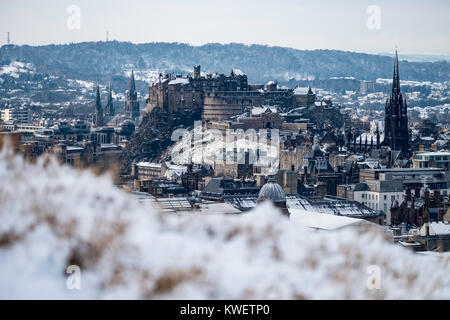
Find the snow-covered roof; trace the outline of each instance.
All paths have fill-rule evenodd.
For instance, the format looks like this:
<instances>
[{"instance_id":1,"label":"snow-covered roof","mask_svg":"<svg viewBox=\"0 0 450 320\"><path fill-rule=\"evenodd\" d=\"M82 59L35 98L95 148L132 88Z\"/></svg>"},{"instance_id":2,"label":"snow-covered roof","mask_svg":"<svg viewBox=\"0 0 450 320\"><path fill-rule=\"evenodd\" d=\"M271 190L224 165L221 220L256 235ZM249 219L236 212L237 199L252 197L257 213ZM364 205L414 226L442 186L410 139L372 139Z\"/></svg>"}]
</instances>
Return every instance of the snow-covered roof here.
<instances>
[{"instance_id":1,"label":"snow-covered roof","mask_svg":"<svg viewBox=\"0 0 450 320\"><path fill-rule=\"evenodd\" d=\"M170 81L169 84L170 85L188 85L190 82L188 78L181 78L181 77Z\"/></svg>"},{"instance_id":2,"label":"snow-covered roof","mask_svg":"<svg viewBox=\"0 0 450 320\"><path fill-rule=\"evenodd\" d=\"M309 90L309 87L298 87L294 89L294 95L304 95L308 94Z\"/></svg>"},{"instance_id":3,"label":"snow-covered roof","mask_svg":"<svg viewBox=\"0 0 450 320\"><path fill-rule=\"evenodd\" d=\"M161 164L148 162L140 162L136 164L139 167L158 168L161 168L162 166Z\"/></svg>"},{"instance_id":4,"label":"snow-covered roof","mask_svg":"<svg viewBox=\"0 0 450 320\"><path fill-rule=\"evenodd\" d=\"M251 111L251 112L253 116L257 116L269 110L273 113L277 113L277 107L273 106L262 106L260 107L253 107Z\"/></svg>"},{"instance_id":5,"label":"snow-covered roof","mask_svg":"<svg viewBox=\"0 0 450 320\"><path fill-rule=\"evenodd\" d=\"M424 156L450 156L450 152L441 151L439 152L423 152L417 153L417 155Z\"/></svg>"},{"instance_id":6,"label":"snow-covered roof","mask_svg":"<svg viewBox=\"0 0 450 320\"><path fill-rule=\"evenodd\" d=\"M434 233L436 235L450 235L450 223L448 222L431 222L430 224L430 228Z\"/></svg>"},{"instance_id":7,"label":"snow-covered roof","mask_svg":"<svg viewBox=\"0 0 450 320\"><path fill-rule=\"evenodd\" d=\"M302 226L315 229L328 230L336 230L351 226L371 225L371 226L375 227L376 225L365 220L355 218L333 215L324 214L320 214L313 212L303 210L299 209L290 209L290 219L296 223Z\"/></svg>"}]
</instances>

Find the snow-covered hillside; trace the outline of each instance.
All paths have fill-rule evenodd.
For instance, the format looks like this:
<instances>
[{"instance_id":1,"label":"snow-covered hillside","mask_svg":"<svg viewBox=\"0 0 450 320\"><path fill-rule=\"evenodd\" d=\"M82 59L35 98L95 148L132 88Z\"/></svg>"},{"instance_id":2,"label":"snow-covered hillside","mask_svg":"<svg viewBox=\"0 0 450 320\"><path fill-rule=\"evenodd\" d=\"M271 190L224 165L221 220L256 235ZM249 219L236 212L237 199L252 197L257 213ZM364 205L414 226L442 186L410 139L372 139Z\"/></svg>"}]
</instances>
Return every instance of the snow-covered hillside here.
<instances>
[{"instance_id":1,"label":"snow-covered hillside","mask_svg":"<svg viewBox=\"0 0 450 320\"><path fill-rule=\"evenodd\" d=\"M151 207L138 204L127 194L113 187L111 179L61 166L51 159L39 159L36 164L26 163L18 156L4 150L0 155L0 275L0 298L60 298L64 299L93 298L135 298L139 299L168 298L182 299L261 298L313 299L328 298L388 299L401 298L425 299L450 298L449 258L417 255L387 242L378 231L369 229L346 229L336 232L315 232L295 224L266 203L252 212L241 215L198 215L194 213L182 216L161 214ZM77 264L81 269L81 290L66 289L66 267ZM366 288L372 265L379 266L381 290Z\"/></svg>"}]
</instances>

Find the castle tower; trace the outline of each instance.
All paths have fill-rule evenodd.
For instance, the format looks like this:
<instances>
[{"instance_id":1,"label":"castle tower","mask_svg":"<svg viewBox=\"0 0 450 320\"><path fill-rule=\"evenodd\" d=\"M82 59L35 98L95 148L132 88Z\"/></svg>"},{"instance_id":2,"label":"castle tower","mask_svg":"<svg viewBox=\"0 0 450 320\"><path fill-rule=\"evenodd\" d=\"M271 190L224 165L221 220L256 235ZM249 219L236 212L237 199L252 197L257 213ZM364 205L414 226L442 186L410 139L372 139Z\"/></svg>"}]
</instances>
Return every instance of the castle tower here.
<instances>
[{"instance_id":1,"label":"castle tower","mask_svg":"<svg viewBox=\"0 0 450 320\"><path fill-rule=\"evenodd\" d=\"M103 108L101 104L99 86L97 86L96 93L96 100L93 112L93 123L96 127L103 126Z\"/></svg>"},{"instance_id":2,"label":"castle tower","mask_svg":"<svg viewBox=\"0 0 450 320\"><path fill-rule=\"evenodd\" d=\"M115 110L113 105L112 94L111 85L109 82L108 93L107 102L105 108L105 115L110 116L114 116L115 114Z\"/></svg>"},{"instance_id":3,"label":"castle tower","mask_svg":"<svg viewBox=\"0 0 450 320\"><path fill-rule=\"evenodd\" d=\"M138 100L137 99L137 95L135 83L134 72L133 70L130 79L129 89L127 92L127 98L125 106L125 114L128 118L133 120L133 121L139 118L140 116L140 105Z\"/></svg>"},{"instance_id":4,"label":"castle tower","mask_svg":"<svg viewBox=\"0 0 450 320\"><path fill-rule=\"evenodd\" d=\"M399 71L398 53L396 52L394 66L393 84L391 96L387 99L385 109L385 136L383 145L389 147L393 150L397 150L402 151L403 155L407 157L409 150L408 125L406 98L404 101L401 93Z\"/></svg>"}]
</instances>

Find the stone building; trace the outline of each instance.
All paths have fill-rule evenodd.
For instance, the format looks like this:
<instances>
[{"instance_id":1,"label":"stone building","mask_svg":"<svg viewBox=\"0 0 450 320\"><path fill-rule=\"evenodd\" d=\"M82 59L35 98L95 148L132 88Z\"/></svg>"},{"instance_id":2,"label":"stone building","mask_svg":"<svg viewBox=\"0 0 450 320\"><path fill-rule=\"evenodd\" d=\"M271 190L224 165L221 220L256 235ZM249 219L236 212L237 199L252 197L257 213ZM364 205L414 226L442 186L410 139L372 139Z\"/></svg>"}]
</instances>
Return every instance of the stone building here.
<instances>
[{"instance_id":1,"label":"stone building","mask_svg":"<svg viewBox=\"0 0 450 320\"><path fill-rule=\"evenodd\" d=\"M189 76L185 77L178 75L174 76L169 74L161 75L156 83L149 85L149 96L147 100L147 111L151 112L153 108L160 107L165 110L172 111L187 108L198 108L203 107L205 92L244 91L248 91L247 75L243 74L240 70L233 70L229 76L222 74L207 74L202 77L200 66L194 66L194 77Z\"/></svg>"},{"instance_id":2,"label":"stone building","mask_svg":"<svg viewBox=\"0 0 450 320\"><path fill-rule=\"evenodd\" d=\"M316 96L311 89L304 91L279 88L275 83L268 83L265 91L263 85L249 85L247 76L239 70L232 70L230 75L218 74L211 74L201 75L200 66L194 66L194 76L184 77L180 74L174 76L170 74L160 75L158 81L149 86L149 95L147 101L147 111L151 112L155 107L160 107L165 110L171 111L183 109L198 108L203 108L203 119L210 121L224 121L241 114L247 109L264 105L277 105L287 108L310 107L316 100Z\"/></svg>"},{"instance_id":3,"label":"stone building","mask_svg":"<svg viewBox=\"0 0 450 320\"><path fill-rule=\"evenodd\" d=\"M207 92L205 95L203 107L203 120L218 121L227 120L233 117L243 114L246 109L250 109L254 107L261 107L264 103L264 97L262 93L257 91L247 91L243 92L235 91L230 91L224 92Z\"/></svg>"},{"instance_id":4,"label":"stone building","mask_svg":"<svg viewBox=\"0 0 450 320\"><path fill-rule=\"evenodd\" d=\"M411 193L411 189L409 188L405 191L404 201L400 204L398 203L391 208L391 217L393 225L398 225L403 223L407 225L412 225L420 227L426 223L442 221L448 207L448 203L444 203L441 197L439 190L435 190L432 195L429 189L422 189L416 188L413 196Z\"/></svg>"},{"instance_id":5,"label":"stone building","mask_svg":"<svg viewBox=\"0 0 450 320\"><path fill-rule=\"evenodd\" d=\"M293 101L293 106L296 108L309 108L313 107L315 102L316 102L317 98L316 94L314 94L311 87L306 88L308 89L302 88L297 88L294 90Z\"/></svg>"}]
</instances>

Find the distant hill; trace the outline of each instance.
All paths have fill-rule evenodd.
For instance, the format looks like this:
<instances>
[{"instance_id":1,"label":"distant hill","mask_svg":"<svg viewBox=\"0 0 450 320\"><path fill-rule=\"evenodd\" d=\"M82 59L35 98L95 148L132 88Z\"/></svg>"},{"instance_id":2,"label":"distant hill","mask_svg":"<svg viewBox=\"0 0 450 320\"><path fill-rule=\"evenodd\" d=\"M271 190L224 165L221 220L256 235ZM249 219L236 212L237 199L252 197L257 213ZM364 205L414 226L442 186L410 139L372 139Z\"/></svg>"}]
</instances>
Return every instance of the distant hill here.
<instances>
[{"instance_id":1,"label":"distant hill","mask_svg":"<svg viewBox=\"0 0 450 320\"><path fill-rule=\"evenodd\" d=\"M104 80L106 77L121 76L130 68L146 71L180 72L185 73L192 72L192 67L197 64L202 65L202 71L228 73L234 68L240 69L248 74L251 83L263 83L269 80L276 80L280 83L287 83L292 79L325 79L333 77L352 77L363 80L374 80L378 78L391 78L393 69L393 61L392 57L334 50L318 50L306 51L287 48L258 45L230 44L210 44L199 46L176 43L159 43L137 44L112 41L114 42L93 42L64 45L30 46L4 46L0 48L0 65L7 65L13 61L33 63L38 72L79 79L94 81ZM432 81L441 82L450 80L450 65L449 61L427 62L416 62L400 61L401 80Z\"/></svg>"}]
</instances>

